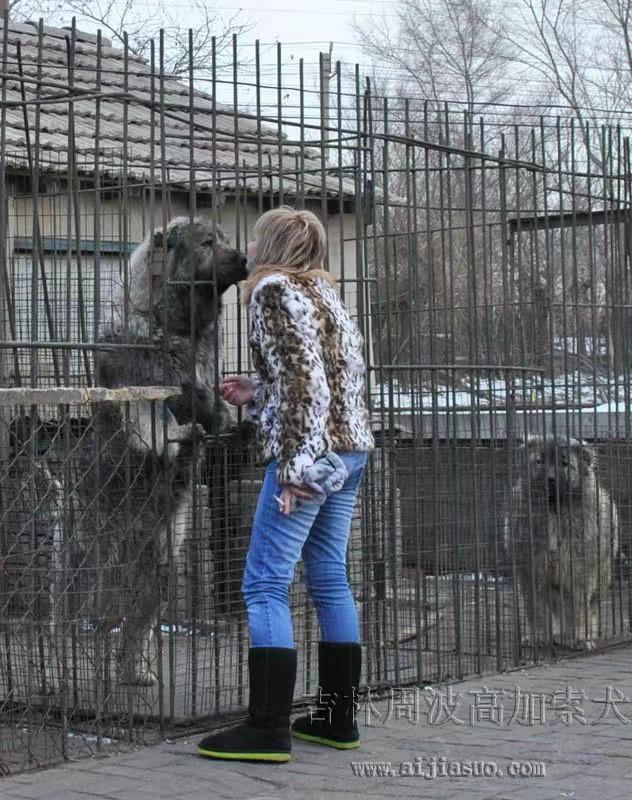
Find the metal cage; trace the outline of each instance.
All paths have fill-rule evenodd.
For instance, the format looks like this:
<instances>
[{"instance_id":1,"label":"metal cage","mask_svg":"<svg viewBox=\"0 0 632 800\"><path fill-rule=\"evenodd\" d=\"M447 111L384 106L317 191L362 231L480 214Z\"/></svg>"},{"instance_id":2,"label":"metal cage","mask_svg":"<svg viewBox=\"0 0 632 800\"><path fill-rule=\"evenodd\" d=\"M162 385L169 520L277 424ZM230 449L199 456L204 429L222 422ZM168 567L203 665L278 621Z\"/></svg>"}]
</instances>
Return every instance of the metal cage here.
<instances>
[{"instance_id":1,"label":"metal cage","mask_svg":"<svg viewBox=\"0 0 632 800\"><path fill-rule=\"evenodd\" d=\"M98 386L99 360L114 349L128 361L149 353L163 366L178 341L195 340L150 318L142 336L134 333L130 286L137 247L176 217L209 219L241 251L260 212L284 202L316 211L328 230L327 265L364 336L369 407L377 442L360 495L349 547L349 574L359 611L365 652L362 689L437 682L527 664L570 647L599 646L629 637L632 602L630 575L630 142L616 129L579 127L573 120L478 118L460 108L412 98L383 98L361 74L338 64L333 77L286 66L279 44L275 80L263 79L259 45L247 69L234 57L228 70L214 61L205 74L167 75L161 41L155 43L149 63L91 34L13 23L0 25L0 520L0 770L13 772L201 728L246 710L248 630L239 586L262 470L248 425L239 414L219 431L198 431L186 445L171 436L165 406L184 386L170 384L161 365L144 385ZM222 325L216 324L215 376L249 371L248 318L236 286L224 293ZM290 596L299 653L298 703L316 690L318 625L298 569ZM104 341L100 332L123 307L125 334L118 344ZM152 276L162 288L176 285L163 256L152 252ZM569 573L567 589L536 585L539 574ZM120 659L126 641L143 680L130 680ZM150 622L130 629L130 620L146 600L153 608ZM187 412L195 424L198 413L193 392Z\"/></svg>"}]
</instances>

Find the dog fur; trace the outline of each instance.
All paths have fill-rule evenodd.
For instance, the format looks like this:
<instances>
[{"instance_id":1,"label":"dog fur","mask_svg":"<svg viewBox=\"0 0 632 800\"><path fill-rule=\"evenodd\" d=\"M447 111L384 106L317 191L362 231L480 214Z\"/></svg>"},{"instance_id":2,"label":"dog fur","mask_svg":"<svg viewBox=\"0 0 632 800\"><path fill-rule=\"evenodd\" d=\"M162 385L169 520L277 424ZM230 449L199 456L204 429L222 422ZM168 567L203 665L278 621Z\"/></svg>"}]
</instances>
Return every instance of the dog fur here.
<instances>
[{"instance_id":1,"label":"dog fur","mask_svg":"<svg viewBox=\"0 0 632 800\"><path fill-rule=\"evenodd\" d=\"M595 451L589 445L574 439L559 442L552 438L533 437L526 442L527 458L520 462L527 467L513 486L511 507L507 511L504 528L507 553L515 559L518 585L526 606L526 614L534 641L544 642L584 649L593 649L598 632L599 603L606 597L612 581L614 560L618 552L618 513L612 498L597 476Z\"/></svg>"},{"instance_id":2,"label":"dog fur","mask_svg":"<svg viewBox=\"0 0 632 800\"><path fill-rule=\"evenodd\" d=\"M192 478L197 439L205 434L226 432L232 424L230 413L215 388L222 369L221 296L231 286L246 277L245 256L229 246L223 233L204 219L175 218L165 229L147 237L131 256L128 299L122 286L115 299L113 319L102 330L98 342L113 345L128 343L159 345L158 350L115 348L98 351L97 384L109 387L173 385L181 387L181 393L161 402L97 403L91 423L98 458L90 454L91 466L78 480L78 493L90 519L99 514L95 527L101 540L100 561L94 579L100 581L99 599L94 614L104 627L122 620L119 660L122 682L145 686L154 682L152 637L160 610L161 582L168 555L176 559L183 543L191 501ZM162 285L160 268L165 258L167 281ZM196 282L192 297L191 280Z\"/></svg>"}]
</instances>

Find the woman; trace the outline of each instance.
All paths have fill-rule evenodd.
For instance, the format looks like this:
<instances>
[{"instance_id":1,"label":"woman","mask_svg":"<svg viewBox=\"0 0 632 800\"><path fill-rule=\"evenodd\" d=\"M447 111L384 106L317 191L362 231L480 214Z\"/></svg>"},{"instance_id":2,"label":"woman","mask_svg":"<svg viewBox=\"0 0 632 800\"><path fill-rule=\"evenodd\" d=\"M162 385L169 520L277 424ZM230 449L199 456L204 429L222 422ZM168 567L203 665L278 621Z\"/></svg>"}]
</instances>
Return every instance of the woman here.
<instances>
[{"instance_id":1,"label":"woman","mask_svg":"<svg viewBox=\"0 0 632 800\"><path fill-rule=\"evenodd\" d=\"M322 268L327 248L324 228L314 213L283 207L263 213L254 228L255 240L248 245L249 275L243 287L243 298L250 311L250 342L256 374L254 379L242 376L225 379L220 389L225 401L244 408L257 423L267 467L256 511L242 585L248 613L250 641L249 657L250 695L247 721L234 729L207 737L198 744L199 754L214 758L289 761L291 748L289 721L296 677L296 655L287 593L299 558L303 559L305 580L316 607L320 628L318 713L295 720L291 732L299 738L342 749L360 745L354 710L354 691L359 682L361 662L358 616L346 573L346 550L358 486L374 442L364 401L365 375L361 336L334 289L332 276Z\"/></svg>"}]
</instances>

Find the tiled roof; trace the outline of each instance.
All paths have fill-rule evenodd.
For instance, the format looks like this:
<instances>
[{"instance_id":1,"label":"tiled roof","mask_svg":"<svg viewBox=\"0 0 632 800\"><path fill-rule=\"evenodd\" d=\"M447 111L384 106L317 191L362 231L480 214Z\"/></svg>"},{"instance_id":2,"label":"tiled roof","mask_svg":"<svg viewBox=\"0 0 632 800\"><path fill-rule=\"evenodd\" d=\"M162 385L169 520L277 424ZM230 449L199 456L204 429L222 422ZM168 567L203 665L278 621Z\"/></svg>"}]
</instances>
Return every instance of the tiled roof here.
<instances>
[{"instance_id":1,"label":"tiled roof","mask_svg":"<svg viewBox=\"0 0 632 800\"><path fill-rule=\"evenodd\" d=\"M124 92L124 52L103 38L101 50L102 67L99 148L101 176L119 179L124 171L129 182L148 182L152 160L156 185L161 184L163 167L170 186L190 186L190 102L188 85L172 75L164 78L164 159L161 152L160 80L155 75L153 102L150 65L143 59L129 53L127 103ZM215 157L216 176L222 189L233 190L236 182L235 163L239 163L239 185L255 192L261 184L266 194L279 191L279 165L283 167L283 190L289 197L296 195L297 160L302 155L299 147L283 138L280 159L277 127L262 122L260 135L255 117L237 113L239 149L235 150L235 115L233 107L216 104ZM42 172L67 172L69 151L68 46L71 30L44 28L42 55L42 77L39 131L40 168ZM7 65L8 69L5 147L7 169L28 167L28 152L17 54L17 42L21 48L31 145L35 144L38 55L38 31L35 25L9 22ZM95 35L77 32L74 50L73 113L77 170L82 175L95 173L97 98L97 40ZM213 124L211 95L195 90L194 95L195 144L194 149L195 182L201 191L213 186ZM317 149L303 148L304 168L301 180L306 195L321 196L320 153ZM330 197L340 194L339 177L327 176L327 192ZM345 178L342 191L346 197L354 197L354 182ZM3 27L0 19L0 60ZM123 171L123 153L128 160Z\"/></svg>"}]
</instances>

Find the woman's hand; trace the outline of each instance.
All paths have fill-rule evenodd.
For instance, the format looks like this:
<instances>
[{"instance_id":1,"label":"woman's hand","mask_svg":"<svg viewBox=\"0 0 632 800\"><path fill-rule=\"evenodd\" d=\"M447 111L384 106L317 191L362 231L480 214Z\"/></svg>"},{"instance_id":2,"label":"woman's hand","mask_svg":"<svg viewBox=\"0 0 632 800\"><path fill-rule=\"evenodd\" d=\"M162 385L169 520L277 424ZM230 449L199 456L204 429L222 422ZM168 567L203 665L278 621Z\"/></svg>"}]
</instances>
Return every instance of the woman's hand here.
<instances>
[{"instance_id":1,"label":"woman's hand","mask_svg":"<svg viewBox=\"0 0 632 800\"><path fill-rule=\"evenodd\" d=\"M234 406L241 406L247 404L252 400L254 393L254 383L248 376L242 375L237 376L232 376L224 379L219 389L222 398L228 403Z\"/></svg>"},{"instance_id":2,"label":"woman's hand","mask_svg":"<svg viewBox=\"0 0 632 800\"><path fill-rule=\"evenodd\" d=\"M312 500L314 496L310 491L294 485L287 484L282 487L280 496L276 497L281 513L288 515L291 513L293 504L293 498L307 500Z\"/></svg>"}]
</instances>

